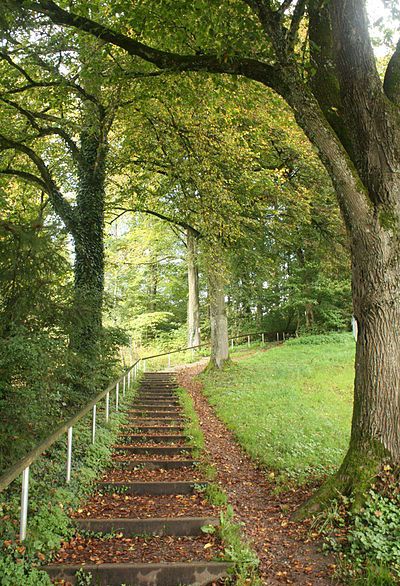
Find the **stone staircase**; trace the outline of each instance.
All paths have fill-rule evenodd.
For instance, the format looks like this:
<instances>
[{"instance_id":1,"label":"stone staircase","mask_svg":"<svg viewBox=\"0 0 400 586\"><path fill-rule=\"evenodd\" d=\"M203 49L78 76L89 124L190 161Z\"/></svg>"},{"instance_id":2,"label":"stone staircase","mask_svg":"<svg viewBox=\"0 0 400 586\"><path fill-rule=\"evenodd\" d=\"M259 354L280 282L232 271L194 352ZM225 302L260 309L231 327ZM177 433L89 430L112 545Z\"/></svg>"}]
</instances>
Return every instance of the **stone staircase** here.
<instances>
[{"instance_id":1,"label":"stone staircase","mask_svg":"<svg viewBox=\"0 0 400 586\"><path fill-rule=\"evenodd\" d=\"M114 446L113 467L98 483L98 490L76 514L74 520L79 535L63 546L52 564L45 568L55 584L79 584L75 574L82 568L91 574L94 586L204 586L215 583L226 576L229 564L222 560L223 547L217 536L204 533L201 528L205 526L217 526L219 522L219 511L205 500L200 489L207 486L198 470L184 432L185 422L176 392L176 385L170 373L146 373L128 414L128 423L121 431L118 444Z\"/></svg>"}]
</instances>

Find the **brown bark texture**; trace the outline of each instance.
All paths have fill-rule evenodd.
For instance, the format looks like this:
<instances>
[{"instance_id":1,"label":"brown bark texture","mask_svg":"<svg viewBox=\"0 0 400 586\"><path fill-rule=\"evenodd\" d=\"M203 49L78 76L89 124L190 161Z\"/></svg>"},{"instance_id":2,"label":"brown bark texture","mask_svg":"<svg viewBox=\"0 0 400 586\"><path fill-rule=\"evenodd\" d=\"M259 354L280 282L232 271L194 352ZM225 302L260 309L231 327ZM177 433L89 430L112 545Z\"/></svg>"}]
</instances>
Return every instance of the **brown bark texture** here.
<instances>
[{"instance_id":1,"label":"brown bark texture","mask_svg":"<svg viewBox=\"0 0 400 586\"><path fill-rule=\"evenodd\" d=\"M201 345L200 326L200 313L199 290L198 255L197 237L189 227L187 230L187 256L188 278L188 300L187 315L188 337L188 347Z\"/></svg>"}]
</instances>

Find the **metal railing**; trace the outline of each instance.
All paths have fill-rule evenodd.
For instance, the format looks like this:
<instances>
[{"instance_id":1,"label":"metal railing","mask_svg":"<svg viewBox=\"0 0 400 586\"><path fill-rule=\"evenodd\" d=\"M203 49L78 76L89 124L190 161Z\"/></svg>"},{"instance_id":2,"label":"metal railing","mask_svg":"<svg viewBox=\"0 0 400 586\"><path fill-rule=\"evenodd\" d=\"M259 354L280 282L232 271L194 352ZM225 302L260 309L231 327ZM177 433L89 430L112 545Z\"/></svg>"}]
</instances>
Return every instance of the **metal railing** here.
<instances>
[{"instance_id":1,"label":"metal railing","mask_svg":"<svg viewBox=\"0 0 400 586\"><path fill-rule=\"evenodd\" d=\"M191 350L193 358L195 350L210 346L210 341L202 344L165 352L140 358L130 367L124 371L123 375L91 400L74 416L58 427L53 433L7 470L0 478L0 492L4 490L18 477L22 474L21 495L20 528L19 535L20 541L24 541L26 537L29 495L29 478L30 466L47 450L66 433L67 437L66 462L66 471L65 480L67 484L71 482L71 475L73 452L73 427L89 413L92 412L91 434L91 441L95 444L96 433L97 405L105 398L105 421L108 422L110 417L110 399L111 393L115 393L115 400L114 404L115 412L119 411L121 386L123 397L138 375L140 364L144 373L150 360L166 356L169 368L171 364L171 355ZM236 336L229 338L232 348L235 340L247 338L247 345L251 346L251 338L258 337L264 344L267 338L271 341L271 335L264 332L255 332ZM282 340L289 337L283 333ZM275 340L280 341L278 333Z\"/></svg>"},{"instance_id":2,"label":"metal railing","mask_svg":"<svg viewBox=\"0 0 400 586\"><path fill-rule=\"evenodd\" d=\"M73 429L76 424L85 417L88 413L92 412L92 421L91 440L94 444L96 437L97 404L105 398L105 419L108 423L110 416L110 397L111 393L115 392L115 412L118 412L120 400L120 386L122 386L122 391L123 397L130 387L133 381L137 376L140 360L137 360L131 367L127 369L121 377L110 385L86 404L77 414L62 424L49 436L26 455L7 470L0 478L0 491L4 490L22 473L21 500L20 525L19 537L22 542L26 536L28 507L29 485L29 478L30 466L47 450L66 433L67 437L66 466L66 483L70 483L71 479L71 475L73 451Z\"/></svg>"}]
</instances>

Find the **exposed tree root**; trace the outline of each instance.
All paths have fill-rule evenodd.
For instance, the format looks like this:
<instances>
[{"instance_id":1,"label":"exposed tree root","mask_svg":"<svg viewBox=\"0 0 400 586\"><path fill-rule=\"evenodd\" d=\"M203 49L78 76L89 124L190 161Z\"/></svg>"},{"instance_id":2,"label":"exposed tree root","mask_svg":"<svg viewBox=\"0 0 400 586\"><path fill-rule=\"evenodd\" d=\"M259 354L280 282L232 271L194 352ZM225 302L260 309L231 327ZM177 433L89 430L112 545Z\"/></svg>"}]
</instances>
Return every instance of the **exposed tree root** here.
<instances>
[{"instance_id":1,"label":"exposed tree root","mask_svg":"<svg viewBox=\"0 0 400 586\"><path fill-rule=\"evenodd\" d=\"M223 360L219 363L217 362L215 358L210 358L210 359L205 369L205 372L220 371L221 371L225 370L229 368L234 364L230 358Z\"/></svg>"},{"instance_id":2,"label":"exposed tree root","mask_svg":"<svg viewBox=\"0 0 400 586\"><path fill-rule=\"evenodd\" d=\"M342 464L337 473L329 478L314 494L306 503L299 508L293 516L296 520L311 516L328 508L332 502L342 497L348 497L351 502L351 509L355 512L360 510L364 504L369 490L374 483L382 468L383 463L386 463L386 455L381 445L375 446L370 452L360 452L360 450L350 447Z\"/></svg>"}]
</instances>

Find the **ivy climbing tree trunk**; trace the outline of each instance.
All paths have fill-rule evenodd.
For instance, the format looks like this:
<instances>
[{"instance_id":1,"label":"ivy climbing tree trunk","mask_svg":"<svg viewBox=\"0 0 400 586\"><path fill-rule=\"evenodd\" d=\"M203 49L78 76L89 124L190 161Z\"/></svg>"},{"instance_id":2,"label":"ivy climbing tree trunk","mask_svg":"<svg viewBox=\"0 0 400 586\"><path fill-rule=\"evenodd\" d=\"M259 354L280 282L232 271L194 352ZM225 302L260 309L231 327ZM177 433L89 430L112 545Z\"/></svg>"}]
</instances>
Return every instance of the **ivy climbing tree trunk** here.
<instances>
[{"instance_id":1,"label":"ivy climbing tree trunk","mask_svg":"<svg viewBox=\"0 0 400 586\"><path fill-rule=\"evenodd\" d=\"M214 368L221 369L229 360L228 322L227 318L225 296L224 285L225 287L225 278L223 269L220 263L216 262L214 258L209 258L207 264L208 293L210 312L211 338L211 350L209 368Z\"/></svg>"},{"instance_id":2,"label":"ivy climbing tree trunk","mask_svg":"<svg viewBox=\"0 0 400 586\"><path fill-rule=\"evenodd\" d=\"M200 312L199 289L198 258L197 236L190 227L187 230L187 255L188 277L188 303L187 314L188 336L188 346L195 346L200 345L201 341L200 330Z\"/></svg>"},{"instance_id":3,"label":"ivy climbing tree trunk","mask_svg":"<svg viewBox=\"0 0 400 586\"><path fill-rule=\"evenodd\" d=\"M82 161L79 172L79 183L76 204L76 223L73 233L75 248L74 276L75 280L74 300L75 316L73 331L71 337L71 347L79 353L82 357L95 362L99 355L102 326L102 318L104 279L104 191L106 147L97 131L90 127L81 132L81 157Z\"/></svg>"}]
</instances>

